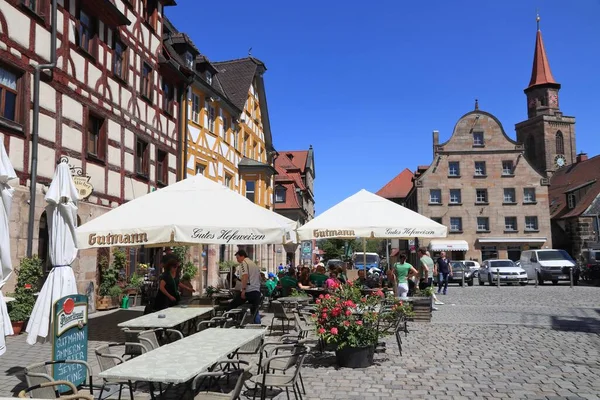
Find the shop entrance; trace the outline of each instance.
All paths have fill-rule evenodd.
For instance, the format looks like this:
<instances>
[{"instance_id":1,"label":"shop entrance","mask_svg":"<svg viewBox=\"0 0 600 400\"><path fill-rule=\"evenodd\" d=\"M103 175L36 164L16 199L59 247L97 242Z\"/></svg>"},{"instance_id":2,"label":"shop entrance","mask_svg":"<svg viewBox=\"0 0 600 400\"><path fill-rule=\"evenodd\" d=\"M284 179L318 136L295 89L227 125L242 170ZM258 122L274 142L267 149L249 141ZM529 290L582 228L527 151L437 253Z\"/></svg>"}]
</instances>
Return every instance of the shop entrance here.
<instances>
[{"instance_id":1,"label":"shop entrance","mask_svg":"<svg viewBox=\"0 0 600 400\"><path fill-rule=\"evenodd\" d=\"M507 249L507 254L509 259L516 262L516 261L520 260L521 252L521 246L508 246Z\"/></svg>"},{"instance_id":2,"label":"shop entrance","mask_svg":"<svg viewBox=\"0 0 600 400\"><path fill-rule=\"evenodd\" d=\"M482 261L484 261L490 259L494 259L498 257L497 247L495 246L482 246L481 249L482 257Z\"/></svg>"}]
</instances>

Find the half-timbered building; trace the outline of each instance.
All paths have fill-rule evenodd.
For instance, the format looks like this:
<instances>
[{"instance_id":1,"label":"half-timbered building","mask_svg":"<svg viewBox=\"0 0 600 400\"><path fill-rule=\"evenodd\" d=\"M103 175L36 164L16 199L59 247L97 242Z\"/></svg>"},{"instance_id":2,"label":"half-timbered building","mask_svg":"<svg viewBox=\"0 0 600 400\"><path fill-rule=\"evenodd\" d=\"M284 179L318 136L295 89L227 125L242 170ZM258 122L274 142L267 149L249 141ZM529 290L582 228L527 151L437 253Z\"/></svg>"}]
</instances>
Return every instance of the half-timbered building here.
<instances>
[{"instance_id":1,"label":"half-timbered building","mask_svg":"<svg viewBox=\"0 0 600 400\"><path fill-rule=\"evenodd\" d=\"M15 265L26 253L27 239L29 188L31 184L32 139L34 66L51 63L52 26L57 26L56 68L42 73L39 95L39 136L33 244L34 253L47 260L48 236L44 211L44 192L52 177L57 162L64 157L79 176L78 183L82 199L79 204L79 221L83 223L129 200L176 181L178 151L180 147L178 123L180 96L190 73L186 68L163 54L162 31L164 7L176 4L173 0L58 0L56 25L52 21L52 0L1 0L0 8L0 137L18 174L13 211L10 218L12 255ZM98 254L94 249L82 251L73 266L81 293L88 282L97 280Z\"/></svg>"}]
</instances>

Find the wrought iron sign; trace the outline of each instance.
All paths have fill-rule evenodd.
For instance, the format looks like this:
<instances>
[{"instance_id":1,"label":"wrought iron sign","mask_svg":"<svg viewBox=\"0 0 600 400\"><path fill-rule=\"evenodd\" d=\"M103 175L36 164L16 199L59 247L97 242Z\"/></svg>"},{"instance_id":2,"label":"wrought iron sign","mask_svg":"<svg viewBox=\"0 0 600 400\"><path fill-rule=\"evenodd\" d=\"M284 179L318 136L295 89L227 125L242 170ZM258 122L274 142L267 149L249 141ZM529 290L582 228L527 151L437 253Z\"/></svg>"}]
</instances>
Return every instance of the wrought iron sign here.
<instances>
[{"instance_id":1,"label":"wrought iron sign","mask_svg":"<svg viewBox=\"0 0 600 400\"><path fill-rule=\"evenodd\" d=\"M86 200L93 192L93 185L89 182L91 177L84 173L82 167L76 166L69 164L69 160L67 156L62 156L59 161L59 163L65 163L69 166L74 183L79 195L80 200Z\"/></svg>"}]
</instances>

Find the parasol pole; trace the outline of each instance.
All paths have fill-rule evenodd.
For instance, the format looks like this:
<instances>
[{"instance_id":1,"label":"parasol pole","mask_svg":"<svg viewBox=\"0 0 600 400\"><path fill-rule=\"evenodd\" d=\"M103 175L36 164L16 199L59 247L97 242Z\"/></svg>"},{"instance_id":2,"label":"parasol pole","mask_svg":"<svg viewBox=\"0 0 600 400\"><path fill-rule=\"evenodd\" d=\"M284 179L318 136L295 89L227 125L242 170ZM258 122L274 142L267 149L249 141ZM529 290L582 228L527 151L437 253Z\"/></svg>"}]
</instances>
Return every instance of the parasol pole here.
<instances>
[{"instance_id":1,"label":"parasol pole","mask_svg":"<svg viewBox=\"0 0 600 400\"><path fill-rule=\"evenodd\" d=\"M363 250L363 264L365 272L365 279L368 275L366 261L367 260L366 251L366 238L364 237L362 238Z\"/></svg>"}]
</instances>

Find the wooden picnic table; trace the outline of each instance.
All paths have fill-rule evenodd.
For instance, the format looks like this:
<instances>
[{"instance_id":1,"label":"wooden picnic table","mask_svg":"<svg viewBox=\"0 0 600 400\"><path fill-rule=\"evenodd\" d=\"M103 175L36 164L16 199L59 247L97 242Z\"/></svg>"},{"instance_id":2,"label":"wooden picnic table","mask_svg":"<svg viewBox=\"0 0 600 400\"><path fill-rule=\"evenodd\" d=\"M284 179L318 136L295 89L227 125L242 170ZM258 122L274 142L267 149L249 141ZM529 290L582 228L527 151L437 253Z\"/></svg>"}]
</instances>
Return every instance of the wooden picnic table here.
<instances>
[{"instance_id":1,"label":"wooden picnic table","mask_svg":"<svg viewBox=\"0 0 600 400\"><path fill-rule=\"evenodd\" d=\"M142 329L167 328L173 328L186 322L207 314L212 312L215 307L207 306L202 306L198 307L192 306L175 306L135 318L118 324L119 328ZM159 318L159 315L164 315L164 318Z\"/></svg>"},{"instance_id":2,"label":"wooden picnic table","mask_svg":"<svg viewBox=\"0 0 600 400\"><path fill-rule=\"evenodd\" d=\"M267 332L263 329L235 329L209 328L185 338L163 346L134 358L100 373L99 378L122 381L127 380L155 383L178 384L189 382L199 374L207 370L216 363L252 341L261 337Z\"/></svg>"}]
</instances>

